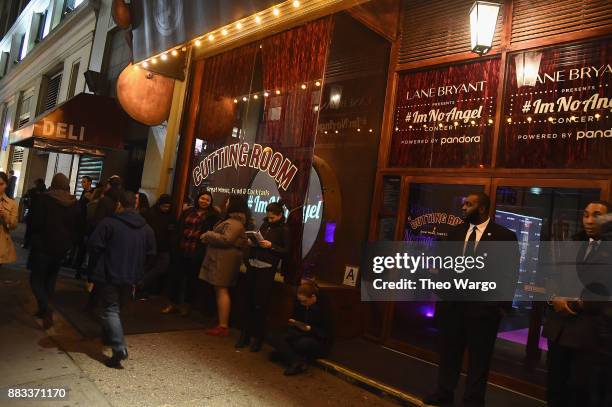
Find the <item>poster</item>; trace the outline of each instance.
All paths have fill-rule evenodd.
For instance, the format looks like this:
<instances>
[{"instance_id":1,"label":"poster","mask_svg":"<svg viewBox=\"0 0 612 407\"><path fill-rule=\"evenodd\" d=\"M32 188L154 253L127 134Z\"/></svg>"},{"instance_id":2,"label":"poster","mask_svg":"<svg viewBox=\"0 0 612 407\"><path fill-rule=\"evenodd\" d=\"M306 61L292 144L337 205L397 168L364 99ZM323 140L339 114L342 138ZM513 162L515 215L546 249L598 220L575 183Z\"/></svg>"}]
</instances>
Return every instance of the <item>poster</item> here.
<instances>
[{"instance_id":1,"label":"poster","mask_svg":"<svg viewBox=\"0 0 612 407\"><path fill-rule=\"evenodd\" d=\"M132 0L131 7L133 15L133 48L134 58L136 62L146 59L223 26L277 4L269 0L243 0L235 1L209 0L205 1L195 0Z\"/></svg>"},{"instance_id":2,"label":"poster","mask_svg":"<svg viewBox=\"0 0 612 407\"><path fill-rule=\"evenodd\" d=\"M410 72L399 75L390 160L390 167L425 167L429 168L452 167L482 168L490 165L500 63L500 59L489 59L480 61L419 72Z\"/></svg>"},{"instance_id":3,"label":"poster","mask_svg":"<svg viewBox=\"0 0 612 407\"><path fill-rule=\"evenodd\" d=\"M612 43L606 39L597 41L516 53L509 55L504 100L504 114L499 161L500 166L508 168L612 168L612 94L610 86L612 82Z\"/></svg>"}]
</instances>

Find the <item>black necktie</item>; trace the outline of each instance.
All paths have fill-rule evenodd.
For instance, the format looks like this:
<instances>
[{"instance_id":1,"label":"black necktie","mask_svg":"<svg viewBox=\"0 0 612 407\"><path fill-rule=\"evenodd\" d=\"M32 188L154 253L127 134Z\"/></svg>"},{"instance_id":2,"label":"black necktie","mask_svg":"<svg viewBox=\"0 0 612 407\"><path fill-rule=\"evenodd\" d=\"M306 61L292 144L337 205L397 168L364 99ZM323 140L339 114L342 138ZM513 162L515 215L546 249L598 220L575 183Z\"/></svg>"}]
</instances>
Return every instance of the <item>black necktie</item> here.
<instances>
[{"instance_id":1,"label":"black necktie","mask_svg":"<svg viewBox=\"0 0 612 407\"><path fill-rule=\"evenodd\" d=\"M594 240L590 240L588 246L585 252L585 254L583 260L587 261L586 260L590 255L596 251L597 251L598 245L599 242Z\"/></svg>"},{"instance_id":2,"label":"black necktie","mask_svg":"<svg viewBox=\"0 0 612 407\"><path fill-rule=\"evenodd\" d=\"M468 237L465 248L464 255L471 255L475 254L476 234L476 226L473 226L471 232Z\"/></svg>"}]
</instances>

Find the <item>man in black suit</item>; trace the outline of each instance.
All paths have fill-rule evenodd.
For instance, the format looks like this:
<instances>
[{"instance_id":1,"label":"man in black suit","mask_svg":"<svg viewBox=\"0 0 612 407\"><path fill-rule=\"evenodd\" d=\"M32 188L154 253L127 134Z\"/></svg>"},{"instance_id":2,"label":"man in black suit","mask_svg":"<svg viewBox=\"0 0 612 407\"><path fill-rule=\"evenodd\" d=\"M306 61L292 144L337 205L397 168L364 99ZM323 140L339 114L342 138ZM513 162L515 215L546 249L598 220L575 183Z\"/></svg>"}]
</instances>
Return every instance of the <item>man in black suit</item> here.
<instances>
[{"instance_id":1,"label":"man in black suit","mask_svg":"<svg viewBox=\"0 0 612 407\"><path fill-rule=\"evenodd\" d=\"M489 301L439 301L436 305L436 318L440 334L440 360L437 391L423 400L426 405L452 405L461 369L464 350L468 349L468 365L466 387L463 400L465 406L484 406L487 379L500 320L505 312L511 307L511 302ZM475 193L469 195L464 201L462 208L464 223L454 228L449 234L447 241L457 242L453 250L455 256L486 256L486 268L482 271L484 278L498 283L507 296L512 294L517 281L519 265L519 253L516 235L508 229L493 222L489 217L490 199L485 193ZM508 242L504 246L498 242Z\"/></svg>"},{"instance_id":2,"label":"man in black suit","mask_svg":"<svg viewBox=\"0 0 612 407\"><path fill-rule=\"evenodd\" d=\"M542 334L548 338L548 383L547 394L549 406L607 406L612 402L609 387L611 381L612 341L610 335L612 312L610 300L612 288L612 253L600 226L598 220L611 211L610 202L596 201L588 204L584 210L582 220L584 230L574 238L582 243L577 246L576 261L576 274L580 292L579 298L569 298L562 293L566 287L561 284L549 284L549 291L554 291L557 287L559 292L550 292L550 307ZM558 283L563 276L557 274L551 283Z\"/></svg>"}]
</instances>

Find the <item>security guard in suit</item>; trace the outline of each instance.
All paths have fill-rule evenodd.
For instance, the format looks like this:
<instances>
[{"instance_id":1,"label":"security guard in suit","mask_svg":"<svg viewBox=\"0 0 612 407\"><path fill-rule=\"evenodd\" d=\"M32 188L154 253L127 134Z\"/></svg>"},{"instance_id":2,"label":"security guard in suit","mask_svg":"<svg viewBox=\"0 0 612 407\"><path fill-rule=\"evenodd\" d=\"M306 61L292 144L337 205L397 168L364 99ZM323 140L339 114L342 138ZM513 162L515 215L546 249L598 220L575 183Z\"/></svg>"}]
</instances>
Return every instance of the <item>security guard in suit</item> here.
<instances>
[{"instance_id":1,"label":"security guard in suit","mask_svg":"<svg viewBox=\"0 0 612 407\"><path fill-rule=\"evenodd\" d=\"M488 374L501 317L511 308L511 301L459 301L454 297L447 301L439 301L436 305L436 319L439 327L440 343L440 363L438 373L438 384L436 392L424 399L424 404L437 406L452 405L454 401L454 393L459 379L464 351L468 350L468 365L466 387L463 400L465 406L484 406ZM448 235L447 241L458 243L451 248L454 256L487 255L487 265L482 276L503 286L504 297L513 297L518 277L520 259L517 238L514 232L493 222L489 217L490 199L485 193L475 193L468 196L464 201L462 208L464 223L455 227ZM507 242L504 246L498 242Z\"/></svg>"},{"instance_id":2,"label":"security guard in suit","mask_svg":"<svg viewBox=\"0 0 612 407\"><path fill-rule=\"evenodd\" d=\"M548 376L547 391L548 405L552 407L588 406L612 406L610 386L612 379L612 338L610 334L612 321L612 252L597 220L610 212L611 204L604 201L595 201L588 204L584 210L582 220L584 231L575 238L582 242L578 247L576 258L576 273L583 287L580 298L568 298L551 294L550 307L542 334L548 338Z\"/></svg>"}]
</instances>

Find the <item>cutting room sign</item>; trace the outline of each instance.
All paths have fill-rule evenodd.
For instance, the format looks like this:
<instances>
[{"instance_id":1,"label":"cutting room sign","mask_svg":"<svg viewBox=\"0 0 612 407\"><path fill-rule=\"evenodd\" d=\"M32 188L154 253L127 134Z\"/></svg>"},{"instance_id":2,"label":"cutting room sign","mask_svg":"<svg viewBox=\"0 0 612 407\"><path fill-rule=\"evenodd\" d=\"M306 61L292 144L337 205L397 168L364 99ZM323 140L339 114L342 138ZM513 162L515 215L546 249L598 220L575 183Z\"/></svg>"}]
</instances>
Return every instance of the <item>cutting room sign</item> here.
<instances>
[{"instance_id":1,"label":"cutting room sign","mask_svg":"<svg viewBox=\"0 0 612 407\"><path fill-rule=\"evenodd\" d=\"M280 152L276 152L269 147L265 147L259 144L239 143L235 143L218 149L204 157L194 168L192 173L194 185L198 186L210 175L222 170L232 167L236 169L240 167L247 168L247 167L255 169L265 173L270 177L274 179L280 188L286 191L297 173L299 169L293 163Z\"/></svg>"}]
</instances>

